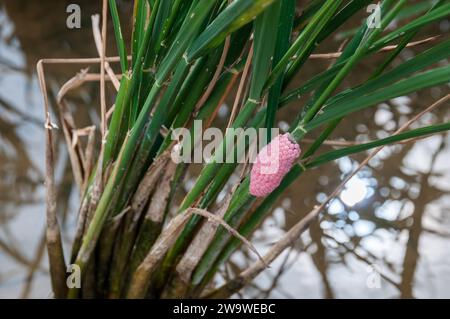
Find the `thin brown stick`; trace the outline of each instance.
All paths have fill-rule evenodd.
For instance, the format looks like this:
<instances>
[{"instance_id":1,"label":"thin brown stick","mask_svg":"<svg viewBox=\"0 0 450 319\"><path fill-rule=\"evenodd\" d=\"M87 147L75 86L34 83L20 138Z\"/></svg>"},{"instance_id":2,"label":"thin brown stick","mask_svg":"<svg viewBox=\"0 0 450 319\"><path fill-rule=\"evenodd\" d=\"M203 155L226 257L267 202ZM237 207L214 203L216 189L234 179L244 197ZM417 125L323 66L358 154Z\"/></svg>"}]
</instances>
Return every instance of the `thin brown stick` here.
<instances>
[{"instance_id":1,"label":"thin brown stick","mask_svg":"<svg viewBox=\"0 0 450 319\"><path fill-rule=\"evenodd\" d=\"M212 214L205 210L197 208L191 208L192 213L202 216L208 219L209 222L215 223L225 228L230 234L238 239L253 252L255 253L261 263L267 268L267 264L257 250L253 244L244 237L235 229L227 223L219 216Z\"/></svg>"},{"instance_id":2,"label":"thin brown stick","mask_svg":"<svg viewBox=\"0 0 450 319\"><path fill-rule=\"evenodd\" d=\"M226 127L230 127L233 122L236 115L238 111L238 107L240 102L242 93L243 93L247 77L249 73L250 68L253 55L253 43L250 48L244 69L241 78L238 89L232 109L232 110L229 121Z\"/></svg>"},{"instance_id":3,"label":"thin brown stick","mask_svg":"<svg viewBox=\"0 0 450 319\"><path fill-rule=\"evenodd\" d=\"M45 58L38 61L44 65L47 64L97 64L101 62L101 58ZM112 57L105 57L105 61L113 63L117 63L121 61L119 56L114 56ZM131 60L131 56L127 56L127 60Z\"/></svg>"},{"instance_id":4,"label":"thin brown stick","mask_svg":"<svg viewBox=\"0 0 450 319\"><path fill-rule=\"evenodd\" d=\"M86 155L88 151L87 147L93 147L93 145L87 144L85 152L83 151L82 146L80 141L80 137L88 136L88 142L93 139L95 130L96 129L94 125L79 129L74 129L72 132L73 137L72 138L72 148L77 148L80 150L79 153L80 160L83 170L83 176L84 180L83 182L84 184L89 177L89 175L87 172L88 165L92 166L94 163L88 164L87 161ZM84 193L84 186L81 193ZM93 148L89 151L93 152Z\"/></svg>"},{"instance_id":5,"label":"thin brown stick","mask_svg":"<svg viewBox=\"0 0 450 319\"><path fill-rule=\"evenodd\" d=\"M101 62L101 58L47 58L39 60L44 64L95 64ZM314 54L310 55L310 58L315 59L327 59L336 58L340 57L341 52L331 52L333 53L328 53ZM435 40L441 37L440 35L435 36L409 43L406 47L411 47L427 43ZM105 57L105 61L113 63L117 63L121 61L119 56L113 56L111 57ZM396 49L398 45L392 45L381 49L379 52L387 51L391 51ZM131 61L131 54L126 58Z\"/></svg>"},{"instance_id":6,"label":"thin brown stick","mask_svg":"<svg viewBox=\"0 0 450 319\"><path fill-rule=\"evenodd\" d=\"M115 108L115 104L113 104L108 110L106 116L107 116L107 120L109 120L113 113Z\"/></svg>"},{"instance_id":7,"label":"thin brown stick","mask_svg":"<svg viewBox=\"0 0 450 319\"><path fill-rule=\"evenodd\" d=\"M83 167L83 163L81 146L77 143L77 139L75 133L77 129L75 126L74 120L71 114L68 110L68 106L66 105L65 101L58 101L57 106L58 104L61 125L65 139L72 169L72 173L79 190L81 191L83 183L84 176Z\"/></svg>"},{"instance_id":8,"label":"thin brown stick","mask_svg":"<svg viewBox=\"0 0 450 319\"><path fill-rule=\"evenodd\" d=\"M105 77L105 71L106 43L107 21L107 9L108 7L107 0L103 0L102 17L102 49L100 57L101 58L100 73L101 78L100 81L100 92L101 114L101 130L102 138L103 140L106 136L107 125L106 120L106 100Z\"/></svg>"},{"instance_id":9,"label":"thin brown stick","mask_svg":"<svg viewBox=\"0 0 450 319\"><path fill-rule=\"evenodd\" d=\"M81 146L78 142L78 134L79 130L76 128L75 121L64 100L64 96L70 91L81 86L88 71L88 69L83 69L64 84L59 91L56 99L59 110L60 120L67 146L73 174L76 182L81 194L83 193L83 188L84 180L86 180L85 171L85 163L84 154Z\"/></svg>"},{"instance_id":10,"label":"thin brown stick","mask_svg":"<svg viewBox=\"0 0 450 319\"><path fill-rule=\"evenodd\" d=\"M91 199L87 215L86 226L89 225L101 196L103 191L104 183L103 184L104 177L103 160L106 141L107 127L106 118L107 114L106 107L105 75L106 40L107 14L107 1L103 0L102 15L102 43L103 45L100 58L101 67L100 74L100 93L101 115L101 145L97 168L94 179Z\"/></svg>"},{"instance_id":11,"label":"thin brown stick","mask_svg":"<svg viewBox=\"0 0 450 319\"><path fill-rule=\"evenodd\" d=\"M63 85L57 95L57 103L60 111L61 123L68 148L69 156L73 170L73 174L82 195L92 170L94 139L95 136L91 136L92 131L95 127L86 128L81 131L76 129L74 120L65 103L64 100L65 95L71 90L78 88L85 82L89 80L100 80L100 74L89 74L87 69L83 69ZM77 144L79 132L87 132L89 137L88 140L88 144L85 152L81 149L81 145ZM87 159L89 163L86 162Z\"/></svg>"},{"instance_id":12,"label":"thin brown stick","mask_svg":"<svg viewBox=\"0 0 450 319\"><path fill-rule=\"evenodd\" d=\"M98 14L96 14L91 16L92 23L93 35L96 46L97 51L99 55L99 56L103 54L105 46L103 44L102 37L99 26L99 22L100 18ZM117 92L119 90L120 84L118 79L115 74L110 65L107 61L104 62L105 68L105 69L113 84Z\"/></svg>"},{"instance_id":13,"label":"thin brown stick","mask_svg":"<svg viewBox=\"0 0 450 319\"><path fill-rule=\"evenodd\" d=\"M323 145L331 146L336 147L345 147L359 145L363 143L361 142L354 141L336 140L325 140L323 143ZM311 144L315 142L313 139L305 138L306 139L302 139L302 143L304 143Z\"/></svg>"},{"instance_id":14,"label":"thin brown stick","mask_svg":"<svg viewBox=\"0 0 450 319\"><path fill-rule=\"evenodd\" d=\"M349 174L327 198L321 205L317 206L287 232L279 241L274 244L267 254L263 257L264 263L259 260L243 271L235 278L217 289L207 296L209 298L227 298L243 287L265 269L265 264L269 264L274 260L287 248L292 245L307 228L309 225L328 204L334 198L339 194L348 181L358 173L361 169L367 165L369 161L381 151L386 145L377 148L368 155L351 174ZM434 109L450 99L450 94L448 94L413 117L401 126L394 134L398 134L402 132L426 113L430 112Z\"/></svg>"},{"instance_id":15,"label":"thin brown stick","mask_svg":"<svg viewBox=\"0 0 450 319\"><path fill-rule=\"evenodd\" d=\"M65 282L65 263L60 230L56 213L56 190L54 178L54 159L53 136L53 130L55 126L52 122L50 117L48 96L42 60L37 63L37 71L40 88L44 98L45 121L46 153L45 157L46 169L45 183L46 185L46 199L47 209L46 213L47 223L46 235L47 247L49 258L50 273L52 285L52 289L56 298L61 298L65 296L67 289Z\"/></svg>"},{"instance_id":16,"label":"thin brown stick","mask_svg":"<svg viewBox=\"0 0 450 319\"><path fill-rule=\"evenodd\" d=\"M127 294L127 298L131 298L135 299L144 297L149 287L150 279L156 268L162 261L167 252L173 245L177 239L180 233L192 215L194 214L202 216L206 218L211 222L219 224L230 232L234 236L240 240L259 257L260 262L264 264L264 261L256 249L249 241L230 226L220 217L210 213L208 211L196 208L189 208L183 213L178 215L172 219L167 227L161 234L143 261L136 270L132 277L130 287Z\"/></svg>"},{"instance_id":17,"label":"thin brown stick","mask_svg":"<svg viewBox=\"0 0 450 319\"><path fill-rule=\"evenodd\" d=\"M75 89L79 87L84 83L86 76L88 73L88 68L84 68L86 69L81 69L80 72L79 72L65 83L62 85L57 95L57 102L60 103L66 94L71 90Z\"/></svg>"},{"instance_id":18,"label":"thin brown stick","mask_svg":"<svg viewBox=\"0 0 450 319\"><path fill-rule=\"evenodd\" d=\"M228 71L233 73L232 79L231 79L222 96L216 106L212 114L207 121L205 128L205 129L209 127L212 123L214 119L215 119L220 108L223 104L225 101L231 90L235 84L239 74L240 73L233 69L230 69L232 70Z\"/></svg>"},{"instance_id":19,"label":"thin brown stick","mask_svg":"<svg viewBox=\"0 0 450 319\"><path fill-rule=\"evenodd\" d=\"M362 142L355 141L335 140L325 140L322 145L325 145L335 147L347 147L359 145L372 142L371 140ZM428 137L428 135L424 135L426 136L420 136L413 138L396 142L396 144L408 144L415 141L423 139ZM306 143L310 144L314 143L314 140L306 138L302 139L302 143Z\"/></svg>"},{"instance_id":20,"label":"thin brown stick","mask_svg":"<svg viewBox=\"0 0 450 319\"><path fill-rule=\"evenodd\" d=\"M83 168L83 163L81 146L77 142L77 137L73 134L77 129L72 115L70 112L68 107L63 99L66 94L71 90L80 86L83 80L84 76L88 71L88 69L83 69L64 84L59 91L56 98L59 113L60 121L65 139L74 178L79 190L81 191L84 177Z\"/></svg>"},{"instance_id":21,"label":"thin brown stick","mask_svg":"<svg viewBox=\"0 0 450 319\"><path fill-rule=\"evenodd\" d=\"M88 73L84 76L83 81L84 82L96 82L100 81L101 75L96 73ZM105 75L105 81L112 81L111 77L109 75ZM122 75L121 74L115 76L119 81L122 77Z\"/></svg>"},{"instance_id":22,"label":"thin brown stick","mask_svg":"<svg viewBox=\"0 0 450 319\"><path fill-rule=\"evenodd\" d=\"M227 56L230 45L230 36L228 36L225 41L224 48L219 62L212 79L204 93L200 99L197 103L194 110L198 111L204 104L207 100L211 94L219 78Z\"/></svg>"},{"instance_id":23,"label":"thin brown stick","mask_svg":"<svg viewBox=\"0 0 450 319\"><path fill-rule=\"evenodd\" d=\"M333 52L331 53L327 53L311 54L309 57L312 59L333 59L338 58L341 56L342 52ZM431 42L439 38L440 36L441 35L437 35L413 42L407 43L409 44L405 47L412 47ZM378 51L377 53L392 51L396 49L397 49L398 45L391 45L383 48Z\"/></svg>"}]
</instances>

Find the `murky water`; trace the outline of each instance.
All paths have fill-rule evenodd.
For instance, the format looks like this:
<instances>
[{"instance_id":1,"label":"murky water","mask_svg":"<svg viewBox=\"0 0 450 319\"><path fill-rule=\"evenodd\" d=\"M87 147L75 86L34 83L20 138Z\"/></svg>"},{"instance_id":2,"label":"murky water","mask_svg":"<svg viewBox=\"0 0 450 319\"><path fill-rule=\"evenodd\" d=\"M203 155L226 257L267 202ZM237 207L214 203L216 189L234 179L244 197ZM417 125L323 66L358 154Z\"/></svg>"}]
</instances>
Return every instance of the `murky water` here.
<instances>
[{"instance_id":1,"label":"murky water","mask_svg":"<svg viewBox=\"0 0 450 319\"><path fill-rule=\"evenodd\" d=\"M348 183L346 188L295 245L276 260L270 269L257 278L254 285L242 291L245 297L308 298L345 298L450 297L450 134L444 134L415 142L386 148L370 164ZM82 29L69 31L65 26L65 1L2 0L0 4L0 297L47 297L50 292L45 247L43 241L45 218L43 175L44 169L43 105L35 73L36 62L42 57L96 57L90 26L90 15L100 11L96 1L70 1L82 7ZM318 202L322 201L366 154L359 154L308 172L297 181L277 204L273 214L254 235L253 240L262 253ZM363 141L387 136L410 117L450 91L449 85L396 99L355 115L343 122L333 135L334 139ZM62 217L65 242L70 243L78 197L74 187L63 139L59 138L57 176L59 194L58 209ZM70 94L68 100L76 115L78 124L98 120L98 84L88 83ZM46 72L51 90L55 96L60 86L84 66L48 66ZM417 126L450 120L450 109L448 103L420 120ZM254 256L240 251L233 258L226 272L232 274L246 266ZM376 67L378 56L369 63L365 62L346 85L363 81L365 75ZM315 61L307 65L299 81L323 69L330 61ZM450 21L443 21L439 27L425 29L420 38L440 33L448 37ZM280 127L284 126L298 103L280 116ZM131 1L122 1L123 17L129 15ZM419 47L406 50L403 59L423 49ZM339 43L331 43L324 52L334 51ZM110 37L108 48L112 55L115 49ZM94 72L98 66L91 66Z\"/></svg>"}]
</instances>

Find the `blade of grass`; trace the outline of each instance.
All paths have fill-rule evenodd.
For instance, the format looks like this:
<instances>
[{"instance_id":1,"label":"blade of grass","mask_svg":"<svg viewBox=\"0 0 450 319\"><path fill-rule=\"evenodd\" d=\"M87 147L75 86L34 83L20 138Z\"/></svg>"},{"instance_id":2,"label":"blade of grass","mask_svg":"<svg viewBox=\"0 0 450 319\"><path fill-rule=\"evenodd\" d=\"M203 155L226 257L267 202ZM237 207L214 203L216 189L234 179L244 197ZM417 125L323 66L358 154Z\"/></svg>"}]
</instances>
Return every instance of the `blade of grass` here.
<instances>
[{"instance_id":1,"label":"blade of grass","mask_svg":"<svg viewBox=\"0 0 450 319\"><path fill-rule=\"evenodd\" d=\"M147 0L135 0L134 5L134 14L133 12L134 19L133 23L132 44L132 62L133 68L137 63L141 63L139 61L138 53L143 42L144 37L145 23L147 11L146 8L147 4Z\"/></svg>"},{"instance_id":2,"label":"blade of grass","mask_svg":"<svg viewBox=\"0 0 450 319\"><path fill-rule=\"evenodd\" d=\"M341 182L341 183L323 203L307 215L307 217L302 220L290 229L288 233L296 233L296 235L291 237L290 242L299 236L299 231L300 233L307 228L306 227L311 219L316 217L330 201L332 199L339 194L339 193L348 181L376 155L384 148L380 146L364 159L358 167ZM447 95L413 117L400 127L396 132L398 134L408 128L412 123L416 121L425 114L449 100L450 95ZM216 290L216 292L223 292L231 288L231 291L237 291L245 283L240 280L234 280L226 285ZM275 247L270 250L276 255L269 254L265 256L273 256L265 262L267 263L284 250ZM254 271L251 271L253 277L265 268L261 264L257 266L258 270L252 267ZM218 296L215 292L207 297L214 297ZM290 170L293 171L298 164L297 164ZM282 244L282 241L275 244L278 245ZM288 246L288 241L283 244ZM284 236L285 239L290 236ZM298 175L302 172L299 170Z\"/></svg>"},{"instance_id":3,"label":"blade of grass","mask_svg":"<svg viewBox=\"0 0 450 319\"><path fill-rule=\"evenodd\" d=\"M109 209L111 206L111 199L118 191L134 156L135 149L147 122L148 116L153 105L162 86L162 84L178 61L184 51L213 6L215 2L214 0L206 0L192 8L191 15L187 18L183 24L179 39L171 48L170 53L163 62L161 67L158 71L155 82L144 104L135 124L121 150L121 154L120 159L114 168L115 172L108 182L98 204L94 217L84 237L80 250L78 254L76 263L82 270L86 264L96 244L104 223L108 217ZM161 123L152 120L152 124L144 135L144 140L142 143L144 149L148 148L148 144L152 143L156 126L158 131ZM154 115L153 120L157 119L162 121L164 109L159 108L159 112ZM144 44L148 43L149 29L145 32L148 36L144 37ZM139 56L143 56L144 48L147 45L142 45L140 49ZM74 291L72 291L70 296L74 296ZM133 82L129 85L132 87ZM192 17L196 17L195 21Z\"/></svg>"},{"instance_id":4,"label":"blade of grass","mask_svg":"<svg viewBox=\"0 0 450 319\"><path fill-rule=\"evenodd\" d=\"M107 140L105 145L104 164L104 169L110 162L110 161L115 159L119 150L119 146L123 141L125 137L128 126L128 112L127 107L124 103L124 97L126 93L129 89L130 81L131 80L129 74L124 74L121 80L121 84L116 99L115 105L115 109L113 113L108 130Z\"/></svg>"},{"instance_id":5,"label":"blade of grass","mask_svg":"<svg viewBox=\"0 0 450 319\"><path fill-rule=\"evenodd\" d=\"M302 60L309 51L309 48L313 46L319 34L339 7L342 1L339 0L326 2L314 16L310 22L301 33L286 53L277 64L269 76L264 86L264 90L270 88L279 76L285 71L287 66L292 60L295 55L295 60Z\"/></svg>"},{"instance_id":6,"label":"blade of grass","mask_svg":"<svg viewBox=\"0 0 450 319\"><path fill-rule=\"evenodd\" d=\"M350 58L340 70L336 76L307 112L298 125L291 133L296 140L300 140L304 136L305 132L303 125L311 121L337 87L348 74L351 70L360 60L366 53L373 42L379 35L395 17L398 12L406 2L405 0L400 0L395 4L394 8L387 13L381 22L381 27L378 29L371 30L367 36L367 40L356 50L354 55ZM393 1L386 0L385 3L388 7Z\"/></svg>"},{"instance_id":7,"label":"blade of grass","mask_svg":"<svg viewBox=\"0 0 450 319\"><path fill-rule=\"evenodd\" d=\"M259 103L261 96L264 80L270 69L276 38L276 26L278 22L279 15L267 9L264 13L257 17L255 24L254 45L254 66L249 94L249 99L241 112L233 124L233 127L243 127L248 120ZM179 211L182 212L192 205L214 177L221 165L217 162L217 158L222 158L226 151L226 145L232 145L230 138L235 138L229 134L225 134L224 142L218 148L211 162L204 167L191 191L187 194L180 206ZM174 261L179 253L185 248L188 243L186 239L190 237L195 227L196 222L191 222L181 233L174 246L169 252L164 262L164 266L160 277L166 277Z\"/></svg>"},{"instance_id":8,"label":"blade of grass","mask_svg":"<svg viewBox=\"0 0 450 319\"><path fill-rule=\"evenodd\" d=\"M119 16L117 8L116 1L114 0L109 0L109 3L111 15L113 23L115 36L120 58L120 62L122 73L124 74L127 72L128 68L128 62L125 43L123 37L121 29L121 25Z\"/></svg>"},{"instance_id":9,"label":"blade of grass","mask_svg":"<svg viewBox=\"0 0 450 319\"><path fill-rule=\"evenodd\" d=\"M209 270L223 247L226 243L228 237L221 228L217 233L215 240L211 243L210 248L205 255L203 260L200 263L198 268L194 274L193 279L193 284L196 285L200 283L208 270ZM227 212L225 218L233 225L238 221L245 212L242 208L251 203L253 197L248 194L248 190L244 187L236 191L236 194L238 194L235 207ZM361 40L366 32L366 26L364 25L360 30L359 34L347 47L340 59L344 59L348 56L352 55L359 48ZM320 146L321 142L314 145L309 150L313 152ZM332 125L325 131L331 133L337 124L333 125ZM321 90L325 90L328 86L324 86ZM243 194L238 192L242 190ZM229 220L233 218L233 221Z\"/></svg>"},{"instance_id":10,"label":"blade of grass","mask_svg":"<svg viewBox=\"0 0 450 319\"><path fill-rule=\"evenodd\" d=\"M295 6L296 4L295 0L281 0L281 11L280 22L278 28L277 41L274 54L273 63L274 65L278 64L289 48L290 41L290 37L292 30L295 12ZM280 74L273 86L269 91L266 118L265 127L269 128L267 138L268 143L272 137L270 128L274 127L275 123L275 118L278 107L279 100L283 83L284 74Z\"/></svg>"},{"instance_id":11,"label":"blade of grass","mask_svg":"<svg viewBox=\"0 0 450 319\"><path fill-rule=\"evenodd\" d=\"M369 150L380 146L387 145L395 143L402 141L425 136L434 134L450 130L450 123L445 123L443 124L426 126L426 127L416 129L406 132L394 135L386 138L341 149L333 151L327 152L318 156L304 166L307 168L311 168L319 166L331 161L353 154Z\"/></svg>"},{"instance_id":12,"label":"blade of grass","mask_svg":"<svg viewBox=\"0 0 450 319\"><path fill-rule=\"evenodd\" d=\"M402 27L399 28L373 43L371 50L377 50L382 47L391 42L401 37L406 33L411 32L417 29L434 22L446 17L450 16L450 3L444 4L422 16L416 19Z\"/></svg>"},{"instance_id":13,"label":"blade of grass","mask_svg":"<svg viewBox=\"0 0 450 319\"><path fill-rule=\"evenodd\" d=\"M273 0L236 0L226 7L226 8L198 37L188 51L187 56L189 60L194 59L202 54L206 49L210 49L216 47L224 41L227 35L233 32L248 23L275 1Z\"/></svg>"},{"instance_id":14,"label":"blade of grass","mask_svg":"<svg viewBox=\"0 0 450 319\"><path fill-rule=\"evenodd\" d=\"M372 93L355 100L342 100L336 103L322 114L319 115L306 125L304 129L309 131L322 125L332 120L381 102L392 98L405 95L419 90L424 88L431 87L446 83L450 81L450 67L445 67L437 68L414 76Z\"/></svg>"}]
</instances>

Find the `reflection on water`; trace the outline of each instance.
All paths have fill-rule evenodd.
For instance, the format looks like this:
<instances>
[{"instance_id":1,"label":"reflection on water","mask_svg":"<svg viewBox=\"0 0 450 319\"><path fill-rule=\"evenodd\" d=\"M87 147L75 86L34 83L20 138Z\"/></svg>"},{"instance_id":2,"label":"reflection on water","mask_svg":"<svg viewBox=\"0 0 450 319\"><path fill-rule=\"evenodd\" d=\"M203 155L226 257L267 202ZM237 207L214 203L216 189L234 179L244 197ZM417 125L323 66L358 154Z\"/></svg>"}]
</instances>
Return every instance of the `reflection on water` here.
<instances>
[{"instance_id":1,"label":"reflection on water","mask_svg":"<svg viewBox=\"0 0 450 319\"><path fill-rule=\"evenodd\" d=\"M386 148L370 161L370 165L349 181L346 187L321 216L290 250L283 253L268 271L258 277L254 284L243 291L243 297L325 298L366 297L370 298L413 297L450 297L450 146L449 134ZM42 103L34 71L37 60L43 57L84 57L96 55L89 25L89 15L99 11L98 4L91 1L79 1L83 11L83 29L69 32L64 26L65 10L63 2L45 1L7 0L0 3L0 282L0 297L48 297L49 284L43 236L45 223L43 174L44 146ZM272 214L253 235L253 241L262 254L267 251L271 244L318 202L323 201L339 182L356 167L366 154L343 159L306 173L287 192L285 197L277 203ZM388 136L414 114L450 91L448 87L442 87L389 101L344 121L332 138L363 141ZM72 233L77 196L72 184L70 167L62 139L59 143L57 175L59 195L58 210L62 216L64 234ZM94 84L86 84L69 98L81 122L97 120L98 87ZM223 277L231 276L250 263L253 256L244 250L235 254L223 273ZM50 86L56 88L80 69L76 67L49 67ZM415 126L450 120L449 105L439 108L434 114L425 116ZM305 68L305 72L312 74L325 67L318 62ZM445 33L445 22L439 30L427 29L428 34ZM289 120L289 114L281 114L280 127ZM361 66L363 75L377 64ZM129 2L123 2L123 11L128 14ZM405 52L405 58L417 52L411 49ZM354 77L355 84L365 79ZM70 243L70 234L65 241Z\"/></svg>"}]
</instances>

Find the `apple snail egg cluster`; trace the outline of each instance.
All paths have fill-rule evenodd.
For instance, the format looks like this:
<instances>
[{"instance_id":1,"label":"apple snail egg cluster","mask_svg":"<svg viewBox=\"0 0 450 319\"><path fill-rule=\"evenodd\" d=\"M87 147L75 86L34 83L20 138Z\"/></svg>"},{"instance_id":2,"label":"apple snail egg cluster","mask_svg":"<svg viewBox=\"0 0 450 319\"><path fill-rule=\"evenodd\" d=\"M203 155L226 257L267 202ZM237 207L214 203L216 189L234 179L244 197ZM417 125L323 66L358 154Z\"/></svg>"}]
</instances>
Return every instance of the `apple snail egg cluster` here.
<instances>
[{"instance_id":1,"label":"apple snail egg cluster","mask_svg":"<svg viewBox=\"0 0 450 319\"><path fill-rule=\"evenodd\" d=\"M279 186L283 178L289 171L299 156L301 152L300 146L296 142L290 135L289 132L276 137L259 152L252 167L250 178L250 186L249 190L251 195L258 197L263 197L268 195Z\"/></svg>"}]
</instances>

